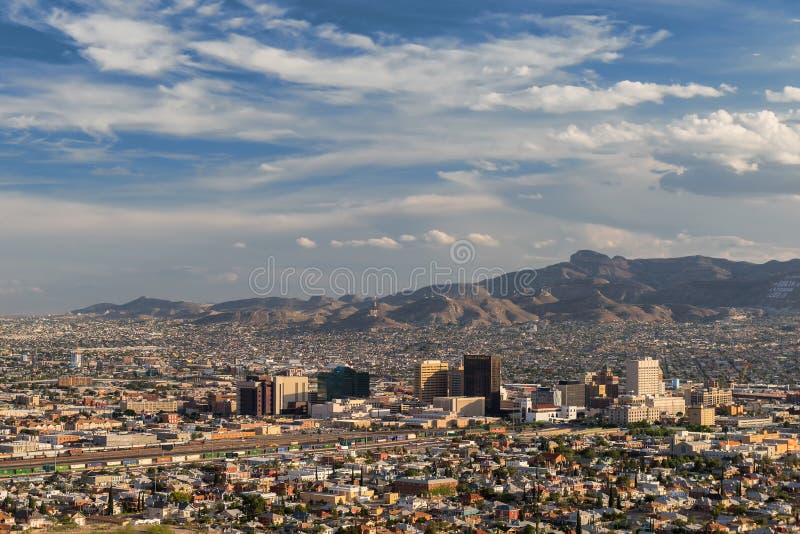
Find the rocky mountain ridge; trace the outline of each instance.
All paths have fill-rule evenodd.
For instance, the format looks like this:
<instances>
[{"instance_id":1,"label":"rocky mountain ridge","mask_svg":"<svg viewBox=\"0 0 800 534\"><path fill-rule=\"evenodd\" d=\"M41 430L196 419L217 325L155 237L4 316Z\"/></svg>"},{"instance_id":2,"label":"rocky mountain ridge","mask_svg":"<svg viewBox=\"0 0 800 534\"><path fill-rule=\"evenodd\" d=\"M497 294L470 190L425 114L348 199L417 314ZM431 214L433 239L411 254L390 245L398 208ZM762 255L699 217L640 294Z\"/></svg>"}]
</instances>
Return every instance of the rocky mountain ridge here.
<instances>
[{"instance_id":1,"label":"rocky mountain ridge","mask_svg":"<svg viewBox=\"0 0 800 534\"><path fill-rule=\"evenodd\" d=\"M541 320L616 321L704 321L727 317L741 309L753 313L800 312L800 259L759 264L700 256L676 258L630 259L584 250L571 255L570 260L539 269L514 272L476 283L422 288L411 292L386 296L374 302L349 295L341 298L315 297L308 300L276 297L255 298L210 304L171 301L142 297L122 305L103 303L76 310L71 313L109 318L152 317L187 319L201 324L231 322L262 326L346 329L398 328L436 324L478 325L523 323Z\"/></svg>"}]
</instances>

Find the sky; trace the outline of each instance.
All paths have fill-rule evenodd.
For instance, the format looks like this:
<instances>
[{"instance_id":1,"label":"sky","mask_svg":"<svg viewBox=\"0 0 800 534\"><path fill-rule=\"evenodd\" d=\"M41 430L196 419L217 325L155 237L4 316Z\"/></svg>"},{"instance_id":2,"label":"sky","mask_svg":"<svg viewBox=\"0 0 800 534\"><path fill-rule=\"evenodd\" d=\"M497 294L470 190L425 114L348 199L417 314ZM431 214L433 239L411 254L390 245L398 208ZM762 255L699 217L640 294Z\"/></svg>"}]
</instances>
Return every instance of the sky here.
<instances>
[{"instance_id":1,"label":"sky","mask_svg":"<svg viewBox=\"0 0 800 534\"><path fill-rule=\"evenodd\" d=\"M754 262L800 257L800 77L800 6L796 1L642 0L587 1L367 0L3 0L0 9L0 314L59 313L97 302L123 302L141 295L206 302L253 297L252 274L272 262L281 274L314 269L326 276L339 269L393 268L402 280L421 266L453 264L453 246L466 243L470 248L469 266L510 271L556 264L582 248L629 257L667 257L699 254Z\"/></svg>"}]
</instances>

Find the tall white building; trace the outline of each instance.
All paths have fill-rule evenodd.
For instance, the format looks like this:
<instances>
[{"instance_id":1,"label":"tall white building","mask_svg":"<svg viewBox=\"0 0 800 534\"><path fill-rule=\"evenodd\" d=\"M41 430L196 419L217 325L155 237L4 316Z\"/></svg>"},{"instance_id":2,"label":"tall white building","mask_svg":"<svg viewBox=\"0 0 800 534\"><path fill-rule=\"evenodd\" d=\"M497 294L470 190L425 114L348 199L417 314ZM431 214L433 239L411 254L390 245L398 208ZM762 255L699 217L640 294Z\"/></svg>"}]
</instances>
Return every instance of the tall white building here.
<instances>
[{"instance_id":1,"label":"tall white building","mask_svg":"<svg viewBox=\"0 0 800 534\"><path fill-rule=\"evenodd\" d=\"M628 394L637 395L663 395L665 392L663 381L663 374L658 360L653 358L648 357L641 359L631 359L626 362L626 381Z\"/></svg>"}]
</instances>

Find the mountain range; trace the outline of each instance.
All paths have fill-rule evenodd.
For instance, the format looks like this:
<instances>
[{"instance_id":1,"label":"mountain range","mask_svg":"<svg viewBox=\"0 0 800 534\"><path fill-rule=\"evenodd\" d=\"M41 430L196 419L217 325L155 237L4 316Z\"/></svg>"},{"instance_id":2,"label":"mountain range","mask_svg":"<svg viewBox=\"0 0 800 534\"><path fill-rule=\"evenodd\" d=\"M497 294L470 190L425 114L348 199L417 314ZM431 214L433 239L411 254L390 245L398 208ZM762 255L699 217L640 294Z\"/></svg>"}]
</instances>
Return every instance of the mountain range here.
<instances>
[{"instance_id":1,"label":"mountain range","mask_svg":"<svg viewBox=\"0 0 800 534\"><path fill-rule=\"evenodd\" d=\"M584 250L572 255L568 261L535 270L523 270L470 284L453 284L442 287L430 287L383 297L374 301L350 295L341 298L315 297L307 299L272 297L236 300L212 304L172 301L142 297L121 305L103 303L76 310L71 313L107 318L150 317L185 319L201 324L229 322L261 326L342 329L398 328L436 324L478 325L523 323L542 320L614 321L707 321L727 317L744 309L750 313L800 312L800 259L756 264L702 256L648 259L630 259Z\"/></svg>"}]
</instances>

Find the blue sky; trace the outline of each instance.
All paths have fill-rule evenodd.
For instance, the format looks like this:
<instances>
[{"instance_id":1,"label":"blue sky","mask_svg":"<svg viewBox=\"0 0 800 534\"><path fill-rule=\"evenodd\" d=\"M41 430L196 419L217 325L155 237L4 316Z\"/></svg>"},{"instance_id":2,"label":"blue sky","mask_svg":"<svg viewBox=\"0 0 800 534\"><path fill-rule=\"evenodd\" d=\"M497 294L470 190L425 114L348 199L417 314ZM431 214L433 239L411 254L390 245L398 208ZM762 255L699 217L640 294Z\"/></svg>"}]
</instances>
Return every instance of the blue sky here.
<instances>
[{"instance_id":1,"label":"blue sky","mask_svg":"<svg viewBox=\"0 0 800 534\"><path fill-rule=\"evenodd\" d=\"M249 273L274 255L280 267L363 268L388 265L405 274L432 261L447 262L453 241L468 238L476 248L475 265L508 270L554 264L582 247L634 257L702 254L754 261L799 257L800 79L800 7L794 2L674 1L420 1L314 0L271 2L256 0L7 0L0 5L0 147L0 314L59 312L98 301L123 301L142 294L203 302L250 296Z\"/></svg>"}]
</instances>

